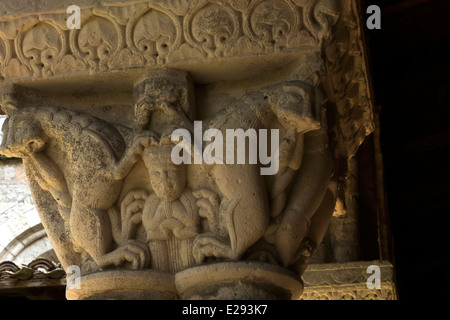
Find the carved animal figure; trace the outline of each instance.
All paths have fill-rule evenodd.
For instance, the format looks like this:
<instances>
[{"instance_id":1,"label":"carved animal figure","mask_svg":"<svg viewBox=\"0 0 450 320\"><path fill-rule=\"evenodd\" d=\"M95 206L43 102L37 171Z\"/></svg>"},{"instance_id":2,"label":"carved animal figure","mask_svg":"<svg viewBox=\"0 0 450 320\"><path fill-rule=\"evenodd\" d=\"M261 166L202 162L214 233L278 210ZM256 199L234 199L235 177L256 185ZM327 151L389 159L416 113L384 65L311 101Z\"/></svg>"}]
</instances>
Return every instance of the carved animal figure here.
<instances>
[{"instance_id":1,"label":"carved animal figure","mask_svg":"<svg viewBox=\"0 0 450 320\"><path fill-rule=\"evenodd\" d=\"M143 150L142 142L149 139L149 134L144 138L137 138L128 149L125 140L117 128L97 118L62 109L42 107L38 108L8 109L9 117L3 125L4 138L0 148L0 153L9 157L22 157L29 178L34 185L51 194L51 198L57 203L60 215L69 232L69 236L75 245L75 251L88 253L100 268L112 265L119 265L127 261L131 263L133 268L145 268L149 262L149 253L146 246L136 241L131 241L118 247L114 246L111 235L111 229L107 211L117 201L122 185L122 180L137 160L139 153ZM63 228L56 229L51 226L59 221L49 203L38 206L43 223L48 225L55 233L48 236L56 247L64 236ZM62 263L72 263L61 257Z\"/></svg>"},{"instance_id":2,"label":"carved animal figure","mask_svg":"<svg viewBox=\"0 0 450 320\"><path fill-rule=\"evenodd\" d=\"M333 210L333 194L328 190L332 171L331 158L325 141L326 133L321 127L322 106L320 101L315 101L315 89L305 83L298 81L290 81L250 93L215 115L206 128L216 128L223 131L230 128L254 129L267 128L279 128L281 132L279 173L265 181L261 175L257 166L245 164L223 165L213 165L209 170L225 199L236 201L233 210L229 210L227 216L220 219L225 222L229 238L212 234L199 234L195 248L199 256L210 256L240 259L246 251L263 238L276 249L278 262L285 267L293 267L302 273L305 264L322 238Z\"/></svg>"}]
</instances>

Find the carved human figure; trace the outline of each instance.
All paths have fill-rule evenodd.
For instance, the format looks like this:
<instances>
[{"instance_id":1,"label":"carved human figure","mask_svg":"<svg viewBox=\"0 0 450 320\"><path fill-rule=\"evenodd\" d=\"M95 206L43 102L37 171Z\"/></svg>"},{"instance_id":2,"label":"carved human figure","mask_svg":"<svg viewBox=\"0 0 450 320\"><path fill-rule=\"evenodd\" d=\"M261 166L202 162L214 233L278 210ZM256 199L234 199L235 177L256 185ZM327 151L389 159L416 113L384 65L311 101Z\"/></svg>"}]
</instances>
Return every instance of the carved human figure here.
<instances>
[{"instance_id":1,"label":"carved human figure","mask_svg":"<svg viewBox=\"0 0 450 320\"><path fill-rule=\"evenodd\" d=\"M176 272L194 264L195 260L192 251L193 241L200 231L200 218L194 197L191 192L186 186L186 172L184 164L175 165L171 158L172 144L147 147L144 152L143 159L148 171L150 183L154 192L146 199L143 211L142 220L146 233L146 239L151 251L152 258L151 267L156 270L172 272Z\"/></svg>"},{"instance_id":2,"label":"carved human figure","mask_svg":"<svg viewBox=\"0 0 450 320\"><path fill-rule=\"evenodd\" d=\"M320 128L319 122L315 120L320 110L315 110L314 102L311 100L309 91L312 89L306 84L298 81L283 84L279 86L276 94L271 94L269 98L269 103L281 127L282 134L280 139L279 166L279 171L274 177L271 187L271 217L275 219L282 211L286 202L286 190L294 177L295 173L300 167L302 162L304 142L304 134L309 131Z\"/></svg>"},{"instance_id":3,"label":"carved human figure","mask_svg":"<svg viewBox=\"0 0 450 320\"><path fill-rule=\"evenodd\" d=\"M286 131L280 145L280 172L275 176L271 186L272 206L272 223L265 237L267 241L274 244L277 250L281 264L287 267L300 263L302 267L296 267L300 273L304 271L305 261L308 260L321 240L331 217L334 198L330 181L333 171L330 153L328 149L325 116L322 107L323 100L320 90L300 81L291 81L274 87L269 92L269 103L279 122ZM290 185L290 196L285 192Z\"/></svg>"},{"instance_id":4,"label":"carved human figure","mask_svg":"<svg viewBox=\"0 0 450 320\"><path fill-rule=\"evenodd\" d=\"M319 241L324 225L326 229L329 210L322 209L330 203L327 199L327 205L321 206L332 172L331 160L326 143L326 133L323 129L322 101L319 90L302 81L290 81L270 86L248 94L234 102L231 106L218 113L209 123L208 128L217 128L224 131L228 128L256 129L267 128L278 128L280 132L279 156L280 164L278 173L266 179L262 178L256 165L213 165L207 169L216 182L224 198L238 201L229 216L221 221L228 233L229 241L224 241L224 237L212 236L208 234L201 234L196 244L205 257L211 256L240 259L247 250L253 251L253 244L258 248L261 239L274 246L276 253L275 259L285 267L293 266L304 255L313 253L315 241Z\"/></svg>"},{"instance_id":5,"label":"carved human figure","mask_svg":"<svg viewBox=\"0 0 450 320\"><path fill-rule=\"evenodd\" d=\"M42 222L47 229L52 243L60 257L61 262L66 266L74 261L66 261L66 256L74 256L67 244L58 243L65 233L64 225L68 226L72 243L76 252L88 254L100 268L130 262L133 268L142 268L148 265L150 257L146 246L136 241L131 241L116 248L112 240L107 211L116 202L122 188L122 181L136 161L145 144L148 143L150 135L138 136L128 148L118 130L102 120L62 109L42 108L7 109L9 117L2 127L4 135L0 153L12 157L19 157L23 158L27 173L35 188L34 192L38 192L46 199L39 208ZM61 222L55 217L50 205L52 201L58 203ZM42 190L50 192L42 194Z\"/></svg>"},{"instance_id":6,"label":"carved human figure","mask_svg":"<svg viewBox=\"0 0 450 320\"><path fill-rule=\"evenodd\" d=\"M135 118L134 119L134 130L138 132L141 130L148 130L149 128L160 136L170 135L176 128L185 128L193 132L193 121L196 115L194 100L192 83L188 74L184 72L175 70L166 69L148 72L144 79L136 84L134 88L133 98Z\"/></svg>"}]
</instances>

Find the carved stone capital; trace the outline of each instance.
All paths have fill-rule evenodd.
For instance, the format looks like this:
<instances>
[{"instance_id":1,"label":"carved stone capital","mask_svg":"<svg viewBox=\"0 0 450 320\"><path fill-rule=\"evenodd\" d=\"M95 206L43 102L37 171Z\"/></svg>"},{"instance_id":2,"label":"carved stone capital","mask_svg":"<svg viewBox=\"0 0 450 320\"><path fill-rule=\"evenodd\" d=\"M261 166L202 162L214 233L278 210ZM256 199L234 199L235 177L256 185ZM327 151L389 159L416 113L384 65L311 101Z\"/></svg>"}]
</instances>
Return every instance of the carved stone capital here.
<instances>
[{"instance_id":1,"label":"carved stone capital","mask_svg":"<svg viewBox=\"0 0 450 320\"><path fill-rule=\"evenodd\" d=\"M333 212L339 180L335 167L340 158L352 156L366 134L371 132L371 104L356 3L319 0L262 0L104 1L80 1L81 29L69 29L66 24L65 0L49 7L38 0L31 9L21 1L5 1L0 6L5 13L0 19L0 106L9 115L4 124L0 154L23 159L36 205L45 229L63 267L78 266L82 279L82 289L67 288L68 299L248 299L299 299L303 290L302 275L324 235ZM357 127L347 127L348 122L357 123Z\"/></svg>"}]
</instances>

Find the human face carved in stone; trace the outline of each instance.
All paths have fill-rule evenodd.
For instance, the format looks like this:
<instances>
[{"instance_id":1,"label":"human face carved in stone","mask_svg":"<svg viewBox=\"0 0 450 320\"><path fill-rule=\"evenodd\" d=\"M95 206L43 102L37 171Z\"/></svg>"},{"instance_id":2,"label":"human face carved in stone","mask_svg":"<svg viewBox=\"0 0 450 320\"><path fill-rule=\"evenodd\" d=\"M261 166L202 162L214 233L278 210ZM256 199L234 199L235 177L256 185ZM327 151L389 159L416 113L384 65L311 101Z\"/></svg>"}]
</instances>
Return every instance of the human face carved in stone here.
<instances>
[{"instance_id":1,"label":"human face carved in stone","mask_svg":"<svg viewBox=\"0 0 450 320\"><path fill-rule=\"evenodd\" d=\"M157 127L164 131L168 126L176 124L182 126L180 119L184 113L183 106L187 90L184 83L177 82L173 83L169 80L160 78L156 78L143 84L139 90L139 94L135 98L135 128L148 129L152 122L152 130L158 130Z\"/></svg>"},{"instance_id":2,"label":"human face carved in stone","mask_svg":"<svg viewBox=\"0 0 450 320\"><path fill-rule=\"evenodd\" d=\"M51 69L54 62L57 58L61 50L62 46L60 36L57 30L53 27L45 23L39 23L32 28L25 36L23 42L23 51L30 64L35 76L48 76L52 75Z\"/></svg>"},{"instance_id":3,"label":"human face carved in stone","mask_svg":"<svg viewBox=\"0 0 450 320\"><path fill-rule=\"evenodd\" d=\"M184 165L175 165L171 159L171 146L166 146L162 147L151 147L147 149L144 155L144 162L147 168L151 185L157 197L164 201L171 202L179 198L185 189L186 183L186 173Z\"/></svg>"}]
</instances>

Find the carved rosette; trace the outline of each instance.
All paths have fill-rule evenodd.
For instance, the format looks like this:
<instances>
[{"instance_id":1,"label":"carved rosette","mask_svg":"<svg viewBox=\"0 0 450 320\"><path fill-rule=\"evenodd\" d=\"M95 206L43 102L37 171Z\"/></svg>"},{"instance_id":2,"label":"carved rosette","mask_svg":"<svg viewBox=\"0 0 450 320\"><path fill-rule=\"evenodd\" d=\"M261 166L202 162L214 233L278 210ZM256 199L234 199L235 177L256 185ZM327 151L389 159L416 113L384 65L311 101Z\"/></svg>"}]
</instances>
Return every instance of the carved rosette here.
<instances>
[{"instance_id":1,"label":"carved rosette","mask_svg":"<svg viewBox=\"0 0 450 320\"><path fill-rule=\"evenodd\" d=\"M351 106L351 120L342 116L347 107L340 102L354 90L346 91L330 80L329 69L343 77L361 74L364 79L364 59L355 58L347 72L338 66L343 58L332 47L332 27L337 37L347 37L347 17L354 18L354 7L343 8L323 0L197 0L143 1L138 0L81 7L81 29L69 30L65 24L66 15L59 8L53 12L24 14L20 18L0 17L0 106L9 116L3 127L4 136L0 149L2 155L23 158L35 202L43 224L63 267L78 266L82 277L82 288L67 287L68 299L298 299L303 291L302 275L326 232L335 204L339 177L333 176L334 159L330 144L325 95L342 98L334 101L342 123L361 119L357 132L346 132L360 138L361 128L371 128L367 118L357 119L359 104ZM196 156L214 148L214 158L221 160L220 151L228 152L228 147L214 145L218 137L225 137L229 129L250 132L249 138L270 139L272 157L277 156L277 171L268 178L261 174L271 164L266 161L238 163L197 163ZM178 146L172 136L176 131L195 136L183 145L189 152L182 162L174 161L173 151ZM324 43L330 43L326 58L322 58ZM52 84L63 85L62 93L53 88ZM347 102L368 97L363 95L349 98ZM362 49L357 46L343 55ZM8 7L6 12L15 12L16 8ZM359 91L369 90L362 85Z\"/></svg>"}]
</instances>

